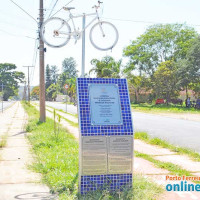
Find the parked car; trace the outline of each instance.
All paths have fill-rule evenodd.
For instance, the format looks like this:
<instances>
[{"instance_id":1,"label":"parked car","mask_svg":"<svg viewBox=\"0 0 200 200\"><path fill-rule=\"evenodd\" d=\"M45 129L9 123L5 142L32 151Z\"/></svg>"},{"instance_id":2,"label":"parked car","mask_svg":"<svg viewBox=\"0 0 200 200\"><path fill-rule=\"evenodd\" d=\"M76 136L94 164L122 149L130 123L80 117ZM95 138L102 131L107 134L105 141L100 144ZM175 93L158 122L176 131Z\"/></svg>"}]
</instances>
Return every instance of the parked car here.
<instances>
[{"instance_id":1,"label":"parked car","mask_svg":"<svg viewBox=\"0 0 200 200\"><path fill-rule=\"evenodd\" d=\"M182 105L183 104L183 100L181 99L171 99L167 102L175 104L179 104Z\"/></svg>"},{"instance_id":2,"label":"parked car","mask_svg":"<svg viewBox=\"0 0 200 200\"><path fill-rule=\"evenodd\" d=\"M164 99L157 99L156 101L156 105L159 104L165 104L165 103Z\"/></svg>"}]
</instances>

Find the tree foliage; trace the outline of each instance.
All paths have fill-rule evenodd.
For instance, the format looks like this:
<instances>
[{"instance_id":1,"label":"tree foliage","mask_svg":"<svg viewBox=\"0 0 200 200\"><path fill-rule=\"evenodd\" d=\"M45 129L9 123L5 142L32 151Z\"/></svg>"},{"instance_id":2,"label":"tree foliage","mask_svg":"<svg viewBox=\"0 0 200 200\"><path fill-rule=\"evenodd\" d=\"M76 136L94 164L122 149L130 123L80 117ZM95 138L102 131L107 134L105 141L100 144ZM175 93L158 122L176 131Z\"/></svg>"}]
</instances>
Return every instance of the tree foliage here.
<instances>
[{"instance_id":1,"label":"tree foliage","mask_svg":"<svg viewBox=\"0 0 200 200\"><path fill-rule=\"evenodd\" d=\"M52 101L53 99L55 102L58 92L58 86L55 84L51 84L46 91L47 96L48 100Z\"/></svg>"},{"instance_id":2,"label":"tree foliage","mask_svg":"<svg viewBox=\"0 0 200 200\"><path fill-rule=\"evenodd\" d=\"M3 98L4 100L8 100L9 98L9 97L17 95L19 86L19 83L22 83L24 80L25 76L23 72L21 72L15 71L17 67L16 66L15 64L7 63L0 63L0 85L2 84L4 85ZM0 88L0 92L2 92L1 86Z\"/></svg>"},{"instance_id":3,"label":"tree foliage","mask_svg":"<svg viewBox=\"0 0 200 200\"><path fill-rule=\"evenodd\" d=\"M66 79L76 78L77 76L78 71L76 69L77 65L75 59L72 57L68 58L65 58L63 62L62 63L62 71L65 75Z\"/></svg>"},{"instance_id":4,"label":"tree foliage","mask_svg":"<svg viewBox=\"0 0 200 200\"><path fill-rule=\"evenodd\" d=\"M76 69L76 62L74 58L70 57L71 58L65 58L62 63L62 73L60 74L58 74L58 68L55 66L51 66L47 65L46 70L46 96L47 100L56 100L57 95L60 94L66 94L66 90L64 89L64 85L67 84L69 85L69 88L67 92L68 96L70 96L71 99L74 100L76 95L76 77L78 76L78 72Z\"/></svg>"},{"instance_id":5,"label":"tree foliage","mask_svg":"<svg viewBox=\"0 0 200 200\"><path fill-rule=\"evenodd\" d=\"M170 99L175 98L178 96L179 96L179 89L177 85L177 79L176 66L174 62L175 61L166 61L162 63L161 63L154 74L153 83L153 88L156 94L157 98L165 98L167 101L167 103Z\"/></svg>"},{"instance_id":6,"label":"tree foliage","mask_svg":"<svg viewBox=\"0 0 200 200\"><path fill-rule=\"evenodd\" d=\"M168 24L164 25L158 24L149 27L144 34L143 34L135 40L132 41L131 45L127 46L124 50L124 55L129 57L130 62L129 66L129 70L137 69L142 72L143 71L149 75L153 75L157 67L162 63L169 60L173 60L176 61L180 59L184 59L186 55L188 50L192 45L192 43L197 36L197 32L194 29L183 24Z\"/></svg>"},{"instance_id":7,"label":"tree foliage","mask_svg":"<svg viewBox=\"0 0 200 200\"><path fill-rule=\"evenodd\" d=\"M93 71L95 73L97 77L102 78L120 78L120 71L122 63L122 60L116 61L115 61L113 57L109 56L106 56L101 59L102 60L95 59L91 60L91 64L94 66L89 72L90 75Z\"/></svg>"},{"instance_id":8,"label":"tree foliage","mask_svg":"<svg viewBox=\"0 0 200 200\"><path fill-rule=\"evenodd\" d=\"M40 92L39 86L35 86L32 90L31 93L31 97L37 100L39 99L39 90Z\"/></svg>"}]
</instances>

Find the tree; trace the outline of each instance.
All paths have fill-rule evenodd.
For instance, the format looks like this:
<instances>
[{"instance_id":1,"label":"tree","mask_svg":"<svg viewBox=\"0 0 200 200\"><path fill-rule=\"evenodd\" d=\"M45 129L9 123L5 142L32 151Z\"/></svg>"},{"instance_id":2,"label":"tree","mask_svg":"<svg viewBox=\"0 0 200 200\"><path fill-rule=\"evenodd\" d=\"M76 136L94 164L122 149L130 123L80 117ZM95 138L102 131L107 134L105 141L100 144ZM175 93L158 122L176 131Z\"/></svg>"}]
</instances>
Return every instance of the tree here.
<instances>
[{"instance_id":1,"label":"tree","mask_svg":"<svg viewBox=\"0 0 200 200\"><path fill-rule=\"evenodd\" d=\"M175 97L179 96L179 88L177 84L177 78L176 69L177 71L174 61L166 61L162 63L161 63L154 74L153 81L153 87L157 97L159 98L163 98L167 100L167 105L171 98L177 98Z\"/></svg>"},{"instance_id":2,"label":"tree","mask_svg":"<svg viewBox=\"0 0 200 200\"><path fill-rule=\"evenodd\" d=\"M46 80L45 85L46 89L52 84L51 73L50 67L49 64L47 64L46 69L46 78L45 76Z\"/></svg>"},{"instance_id":3,"label":"tree","mask_svg":"<svg viewBox=\"0 0 200 200\"><path fill-rule=\"evenodd\" d=\"M76 96L76 78L70 78L72 79L67 79L66 82L69 86L68 90L63 93L67 94L70 98L71 102L75 102Z\"/></svg>"},{"instance_id":4,"label":"tree","mask_svg":"<svg viewBox=\"0 0 200 200\"><path fill-rule=\"evenodd\" d=\"M148 83L148 79L144 76L138 76L133 74L129 72L130 73L126 73L126 75L125 75L128 81L130 87L128 87L134 91L135 98L135 102L133 103L138 103L139 101L139 97L141 89L143 89L148 90L147 83Z\"/></svg>"},{"instance_id":5,"label":"tree","mask_svg":"<svg viewBox=\"0 0 200 200\"><path fill-rule=\"evenodd\" d=\"M54 98L52 97L53 93L55 97L55 93L52 92L54 86L51 85L58 85L57 84L59 75L58 72L59 71L57 66L56 65L52 65L52 66L47 65L46 68L46 86L45 84L46 90L46 96L47 100L51 100L56 98L56 97ZM57 88L57 86L55 87ZM57 89L55 90L57 91ZM51 86L51 89L50 87Z\"/></svg>"},{"instance_id":6,"label":"tree","mask_svg":"<svg viewBox=\"0 0 200 200\"><path fill-rule=\"evenodd\" d=\"M199 59L200 51L200 39L198 36L198 38L194 40L191 47L189 48L185 59L179 60L177 63L178 85L179 84L181 88L186 90L186 97L188 97L188 88L193 89L198 95L198 91L199 85L198 87L200 80L200 57Z\"/></svg>"},{"instance_id":7,"label":"tree","mask_svg":"<svg viewBox=\"0 0 200 200\"><path fill-rule=\"evenodd\" d=\"M46 91L47 96L48 100L51 100L49 101L54 100L55 102L58 92L58 86L54 84L51 84Z\"/></svg>"},{"instance_id":8,"label":"tree","mask_svg":"<svg viewBox=\"0 0 200 200\"><path fill-rule=\"evenodd\" d=\"M146 73L151 76L153 75L157 67L162 63L166 61L171 60L177 61L181 59L185 58L188 50L192 45L192 43L198 34L194 29L183 24L168 24L164 25L158 24L149 27L144 34L143 34L135 40L128 46L124 50L124 56L129 57L130 63L128 66L130 70L136 69L142 72Z\"/></svg>"},{"instance_id":9,"label":"tree","mask_svg":"<svg viewBox=\"0 0 200 200\"><path fill-rule=\"evenodd\" d=\"M50 74L51 79L51 83L56 84L58 80L59 75L58 72L59 71L57 66L56 65L52 65L50 68L50 72L51 76Z\"/></svg>"},{"instance_id":10,"label":"tree","mask_svg":"<svg viewBox=\"0 0 200 200\"><path fill-rule=\"evenodd\" d=\"M12 96L17 95L19 86L19 83L22 83L24 80L25 76L23 72L21 72L15 71L17 67L16 66L15 64L5 63L0 63L0 85L2 84L4 85L3 98L6 102L10 96ZM1 87L0 88L0 92L2 92Z\"/></svg>"},{"instance_id":11,"label":"tree","mask_svg":"<svg viewBox=\"0 0 200 200\"><path fill-rule=\"evenodd\" d=\"M39 99L39 86L35 86L32 90L31 93L31 97L37 100Z\"/></svg>"},{"instance_id":12,"label":"tree","mask_svg":"<svg viewBox=\"0 0 200 200\"><path fill-rule=\"evenodd\" d=\"M109 56L106 56L101 59L102 60L95 59L91 60L91 64L94 66L89 72L90 75L93 71L95 73L97 77L102 78L102 77L107 78L120 78L120 69L122 64L122 60L116 61L115 61L113 57Z\"/></svg>"},{"instance_id":13,"label":"tree","mask_svg":"<svg viewBox=\"0 0 200 200\"><path fill-rule=\"evenodd\" d=\"M65 93L65 89L63 88L66 83L68 83L69 80L75 80L77 78L78 74L77 75L78 71L77 72L76 67L77 65L75 60L73 59L75 58L70 57L71 58L65 58L62 64L62 71L63 71L60 75L58 79L59 92L63 93L63 94Z\"/></svg>"},{"instance_id":14,"label":"tree","mask_svg":"<svg viewBox=\"0 0 200 200\"><path fill-rule=\"evenodd\" d=\"M76 65L77 67L76 60L75 62L74 58L70 57L71 58L65 58L63 62L62 63L62 70L65 75L65 77L68 79L75 78L79 75L77 75L78 71L76 69Z\"/></svg>"}]
</instances>

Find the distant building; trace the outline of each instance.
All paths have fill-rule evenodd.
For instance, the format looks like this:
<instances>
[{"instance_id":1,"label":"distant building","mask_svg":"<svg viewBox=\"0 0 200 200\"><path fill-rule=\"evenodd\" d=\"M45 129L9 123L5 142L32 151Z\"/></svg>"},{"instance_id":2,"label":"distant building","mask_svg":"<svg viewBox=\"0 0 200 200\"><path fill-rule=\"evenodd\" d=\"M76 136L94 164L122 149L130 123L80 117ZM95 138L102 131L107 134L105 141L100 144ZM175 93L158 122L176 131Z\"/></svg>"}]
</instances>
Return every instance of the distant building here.
<instances>
[{"instance_id":1,"label":"distant building","mask_svg":"<svg viewBox=\"0 0 200 200\"><path fill-rule=\"evenodd\" d=\"M67 101L69 101L69 97L70 96L65 95L57 95L56 100L56 102L66 102L66 96L67 96Z\"/></svg>"}]
</instances>

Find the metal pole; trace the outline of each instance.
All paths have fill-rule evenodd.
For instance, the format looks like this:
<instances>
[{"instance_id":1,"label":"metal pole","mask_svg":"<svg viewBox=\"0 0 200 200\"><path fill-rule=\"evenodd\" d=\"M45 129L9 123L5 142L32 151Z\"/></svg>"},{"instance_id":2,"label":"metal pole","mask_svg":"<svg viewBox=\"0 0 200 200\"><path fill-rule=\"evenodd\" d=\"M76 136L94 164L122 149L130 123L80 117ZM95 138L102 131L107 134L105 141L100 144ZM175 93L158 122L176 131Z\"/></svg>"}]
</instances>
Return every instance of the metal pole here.
<instances>
[{"instance_id":1,"label":"metal pole","mask_svg":"<svg viewBox=\"0 0 200 200\"><path fill-rule=\"evenodd\" d=\"M23 100L27 101L26 100L26 82L25 80L24 91Z\"/></svg>"},{"instance_id":2,"label":"metal pole","mask_svg":"<svg viewBox=\"0 0 200 200\"><path fill-rule=\"evenodd\" d=\"M39 54L40 60L39 58L40 74L40 120L41 122L45 122L46 121L46 117L45 102L45 86L44 69L44 43L41 38L42 37L38 37L41 39L39 39L40 43L39 48ZM41 26L43 23L43 0L38 0L40 1L39 16L39 32L41 27Z\"/></svg>"},{"instance_id":3,"label":"metal pole","mask_svg":"<svg viewBox=\"0 0 200 200\"><path fill-rule=\"evenodd\" d=\"M3 88L4 86L2 82L2 84L2 114L3 112Z\"/></svg>"},{"instance_id":4,"label":"metal pole","mask_svg":"<svg viewBox=\"0 0 200 200\"><path fill-rule=\"evenodd\" d=\"M29 65L28 67L28 102L30 105L30 87L29 74Z\"/></svg>"},{"instance_id":5,"label":"metal pole","mask_svg":"<svg viewBox=\"0 0 200 200\"><path fill-rule=\"evenodd\" d=\"M82 23L83 34L82 32L82 64L81 77L84 78L85 72L85 25L86 17L84 12L83 16Z\"/></svg>"},{"instance_id":6,"label":"metal pole","mask_svg":"<svg viewBox=\"0 0 200 200\"><path fill-rule=\"evenodd\" d=\"M23 66L28 68L28 101L30 105L30 78L29 71L29 67L35 67L33 66Z\"/></svg>"},{"instance_id":7,"label":"metal pole","mask_svg":"<svg viewBox=\"0 0 200 200\"><path fill-rule=\"evenodd\" d=\"M66 93L66 114L67 112L67 91Z\"/></svg>"}]
</instances>

